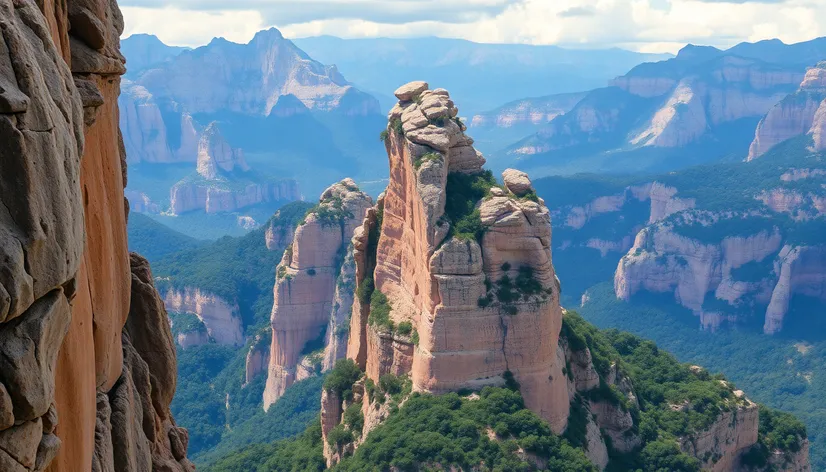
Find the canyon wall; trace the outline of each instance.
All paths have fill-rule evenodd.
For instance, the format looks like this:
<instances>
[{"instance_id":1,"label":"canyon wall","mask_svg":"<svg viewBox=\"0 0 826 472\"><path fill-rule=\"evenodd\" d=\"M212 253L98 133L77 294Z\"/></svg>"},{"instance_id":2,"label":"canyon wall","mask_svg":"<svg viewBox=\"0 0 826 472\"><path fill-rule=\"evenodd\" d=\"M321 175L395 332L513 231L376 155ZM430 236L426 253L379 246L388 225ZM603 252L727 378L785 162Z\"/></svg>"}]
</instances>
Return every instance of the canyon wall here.
<instances>
[{"instance_id":1,"label":"canyon wall","mask_svg":"<svg viewBox=\"0 0 826 472\"><path fill-rule=\"evenodd\" d=\"M174 472L195 469L186 459L187 432L176 427L168 409L175 389L175 357L165 313L151 282L148 267L137 255L130 260L126 245L125 159L119 134L117 98L124 67L118 44L124 23L115 1L81 0L67 2L0 0L0 143L0 260L4 261L0 276L0 330L3 364L0 375L0 469L14 471L148 470L153 467Z\"/></svg>"},{"instance_id":2,"label":"canyon wall","mask_svg":"<svg viewBox=\"0 0 826 472\"><path fill-rule=\"evenodd\" d=\"M811 246L791 243L777 228L761 231L745 236L724 236L720 240L706 241L680 234L686 219L711 227L727 218L708 212L688 212L675 221L664 222L647 227L638 234L634 245L620 261L614 279L615 291L618 299L629 300L640 291L673 294L675 301L696 313L704 327L714 330L725 321L745 320L754 313L763 317L765 334L774 334L780 331L794 295L804 295L826 303L826 253L822 245Z\"/></svg>"},{"instance_id":3,"label":"canyon wall","mask_svg":"<svg viewBox=\"0 0 826 472\"><path fill-rule=\"evenodd\" d=\"M749 151L748 160L752 160L761 156L778 144L794 137L807 134L812 136L815 142L813 148L817 151L826 149L826 143L823 139L826 126L826 61L808 70L797 91L788 96L771 108L759 124Z\"/></svg>"},{"instance_id":4,"label":"canyon wall","mask_svg":"<svg viewBox=\"0 0 826 472\"><path fill-rule=\"evenodd\" d=\"M271 316L272 338L268 369L267 385L263 395L265 411L271 406L298 377L297 369L302 363L302 357L324 346L325 330L332 322L337 327L341 322L341 306L334 306L337 299L337 280L347 258L348 245L356 226L360 224L368 208L372 206L372 200L365 193L361 192L351 179L346 179L327 189L321 196L318 206L312 209L296 229L292 244L285 251L282 260L276 269L276 282L274 288L274 302Z\"/></svg>"},{"instance_id":5,"label":"canyon wall","mask_svg":"<svg viewBox=\"0 0 826 472\"><path fill-rule=\"evenodd\" d=\"M239 346L245 343L239 307L236 302L231 303L213 294L205 292L197 288L187 287L181 290L169 289L163 298L166 310L170 312L181 313L190 313L196 315L206 327L209 338L219 344L235 346Z\"/></svg>"}]
</instances>

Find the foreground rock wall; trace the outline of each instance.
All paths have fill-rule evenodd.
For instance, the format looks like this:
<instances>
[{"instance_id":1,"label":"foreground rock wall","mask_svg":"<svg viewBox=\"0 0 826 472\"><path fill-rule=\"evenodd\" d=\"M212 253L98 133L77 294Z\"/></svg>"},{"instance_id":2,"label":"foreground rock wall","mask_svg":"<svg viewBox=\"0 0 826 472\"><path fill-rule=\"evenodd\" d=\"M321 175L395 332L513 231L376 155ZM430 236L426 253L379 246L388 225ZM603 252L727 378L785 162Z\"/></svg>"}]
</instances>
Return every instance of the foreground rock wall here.
<instances>
[{"instance_id":1,"label":"foreground rock wall","mask_svg":"<svg viewBox=\"0 0 826 472\"><path fill-rule=\"evenodd\" d=\"M171 339L162 306L145 302L147 293L158 298L148 278L138 290L133 285L126 242L125 167L118 127L117 95L124 66L118 42L124 24L115 1L75 0L67 2L0 0L0 179L0 333L3 364L0 379L0 469L16 472L48 469L54 471L117 470L192 470L186 458L186 432L175 427L168 408L174 389L174 347L155 338ZM154 331L142 340L125 340L127 319L136 324L151 323ZM156 362L158 356L165 356L166 362Z\"/></svg>"}]
</instances>

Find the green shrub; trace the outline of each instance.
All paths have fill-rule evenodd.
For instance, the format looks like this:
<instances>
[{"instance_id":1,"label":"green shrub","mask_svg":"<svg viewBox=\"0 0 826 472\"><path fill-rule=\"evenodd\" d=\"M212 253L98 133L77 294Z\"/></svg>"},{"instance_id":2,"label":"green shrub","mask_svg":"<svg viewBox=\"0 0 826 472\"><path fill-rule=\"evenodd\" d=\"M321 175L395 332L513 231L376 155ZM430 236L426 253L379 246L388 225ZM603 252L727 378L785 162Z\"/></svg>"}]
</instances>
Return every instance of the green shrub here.
<instances>
[{"instance_id":1,"label":"green shrub","mask_svg":"<svg viewBox=\"0 0 826 472\"><path fill-rule=\"evenodd\" d=\"M453 172L448 175L446 190L446 198L445 215L452 225L450 235L465 239L474 239L480 241L485 229L481 222L481 215L476 206L479 201L490 194L490 189L498 184L490 171L486 171L473 175Z\"/></svg>"},{"instance_id":2,"label":"green shrub","mask_svg":"<svg viewBox=\"0 0 826 472\"><path fill-rule=\"evenodd\" d=\"M364 416L362 410L362 403L354 403L345 410L343 419L345 424L356 434L360 435L364 425Z\"/></svg>"},{"instance_id":3,"label":"green shrub","mask_svg":"<svg viewBox=\"0 0 826 472\"><path fill-rule=\"evenodd\" d=\"M316 274L316 270L313 268L307 270L307 274L311 276L315 276Z\"/></svg>"},{"instance_id":4,"label":"green shrub","mask_svg":"<svg viewBox=\"0 0 826 472\"><path fill-rule=\"evenodd\" d=\"M368 324L375 327L384 328L393 333L395 327L390 315L392 308L386 295L384 295L380 290L374 290L371 296L370 307L370 312L368 318Z\"/></svg>"},{"instance_id":5,"label":"green shrub","mask_svg":"<svg viewBox=\"0 0 826 472\"><path fill-rule=\"evenodd\" d=\"M337 362L332 370L327 375L324 382L323 388L328 391L333 392L342 399L347 399L352 397L352 385L361 378L362 372L356 363L350 359L342 359Z\"/></svg>"},{"instance_id":6,"label":"green shrub","mask_svg":"<svg viewBox=\"0 0 826 472\"><path fill-rule=\"evenodd\" d=\"M389 133L387 129L385 129L380 132L380 136L379 138L381 142L386 142L389 137Z\"/></svg>"},{"instance_id":7,"label":"green shrub","mask_svg":"<svg viewBox=\"0 0 826 472\"><path fill-rule=\"evenodd\" d=\"M345 428L344 424L339 424L330 431L327 436L327 441L330 446L335 447L341 447L345 445L353 442L355 438L352 431L346 428Z\"/></svg>"},{"instance_id":8,"label":"green shrub","mask_svg":"<svg viewBox=\"0 0 826 472\"><path fill-rule=\"evenodd\" d=\"M396 332L401 335L406 336L410 335L413 330L413 328L412 323L406 321L399 323Z\"/></svg>"}]
</instances>

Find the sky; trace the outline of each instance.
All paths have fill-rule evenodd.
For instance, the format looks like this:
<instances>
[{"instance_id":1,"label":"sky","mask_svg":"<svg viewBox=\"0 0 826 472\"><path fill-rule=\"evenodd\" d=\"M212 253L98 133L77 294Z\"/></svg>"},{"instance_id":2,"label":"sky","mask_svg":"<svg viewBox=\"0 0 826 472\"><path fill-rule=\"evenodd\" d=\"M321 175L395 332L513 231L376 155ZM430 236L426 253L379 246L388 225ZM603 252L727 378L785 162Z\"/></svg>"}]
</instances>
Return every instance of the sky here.
<instances>
[{"instance_id":1,"label":"sky","mask_svg":"<svg viewBox=\"0 0 826 472\"><path fill-rule=\"evenodd\" d=\"M441 36L490 43L553 44L566 47L583 48L619 47L642 52L676 52L687 43L727 47L745 41L779 38L787 43L799 42L826 35L826 0L119 0L126 22L124 37L137 33L155 34L168 44L194 47L202 45L219 36L235 42L248 42L257 31L275 26L288 38L327 35L349 38Z\"/></svg>"}]
</instances>

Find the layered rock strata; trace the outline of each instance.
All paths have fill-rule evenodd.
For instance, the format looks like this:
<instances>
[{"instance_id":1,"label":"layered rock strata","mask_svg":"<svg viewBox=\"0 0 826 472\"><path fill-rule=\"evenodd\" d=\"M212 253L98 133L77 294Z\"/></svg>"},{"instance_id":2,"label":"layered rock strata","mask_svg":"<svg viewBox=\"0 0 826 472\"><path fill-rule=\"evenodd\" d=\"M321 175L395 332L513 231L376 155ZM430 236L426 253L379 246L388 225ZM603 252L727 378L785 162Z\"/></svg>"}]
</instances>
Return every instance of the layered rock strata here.
<instances>
[{"instance_id":1,"label":"layered rock strata","mask_svg":"<svg viewBox=\"0 0 826 472\"><path fill-rule=\"evenodd\" d=\"M274 301L271 318L272 338L266 389L264 393L264 409L268 409L297 378L297 369L302 362L302 357L323 346L328 326L334 328L333 337L338 343L338 328L343 322L347 307L338 306L344 301L337 292L337 280L346 260L350 238L372 204L370 197L360 191L351 179L346 179L327 189L321 196L319 204L308 213L303 223L296 228L293 242L287 249L276 271L276 281L274 289ZM324 357L324 353L319 353L319 364ZM318 347L313 344L318 339Z\"/></svg>"},{"instance_id":2,"label":"layered rock strata","mask_svg":"<svg viewBox=\"0 0 826 472\"><path fill-rule=\"evenodd\" d=\"M175 357L165 313L142 263L134 258L131 270L126 241L125 162L119 135L117 98L124 61L118 50L123 21L115 2L91 0L28 2L0 0L0 150L0 333L3 364L0 373L0 469L9 471L158 470L182 471L195 469L186 459L187 432L176 427L168 409L175 387Z\"/></svg>"}]
</instances>

